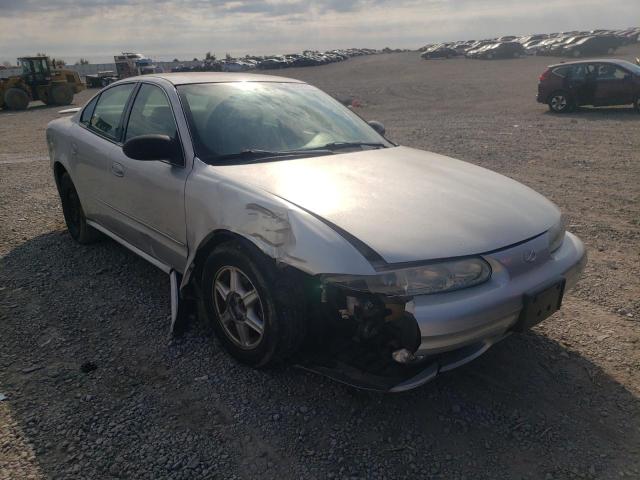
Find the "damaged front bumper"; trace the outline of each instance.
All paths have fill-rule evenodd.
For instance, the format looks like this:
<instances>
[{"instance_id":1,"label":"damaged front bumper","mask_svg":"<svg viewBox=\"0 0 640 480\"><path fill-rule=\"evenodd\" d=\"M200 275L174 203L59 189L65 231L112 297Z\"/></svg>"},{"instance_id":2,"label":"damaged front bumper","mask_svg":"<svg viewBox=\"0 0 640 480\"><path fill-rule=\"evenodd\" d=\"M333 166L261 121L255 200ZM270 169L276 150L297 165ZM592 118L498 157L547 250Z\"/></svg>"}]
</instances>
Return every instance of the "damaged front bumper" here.
<instances>
[{"instance_id":1,"label":"damaged front bumper","mask_svg":"<svg viewBox=\"0 0 640 480\"><path fill-rule=\"evenodd\" d=\"M378 334L369 324L376 318L374 308L368 317L356 308L354 316L341 309L343 319L351 318L357 326L355 330L334 337L327 349L299 364L303 368L362 389L392 392L407 391L427 383L439 374L468 363L513 332L528 328L555 311L556 307L532 322L528 319L526 326L522 326L525 298L556 282L562 286L558 299L558 306L564 292L575 285L586 263L586 254L583 242L568 232L561 247L553 253L548 252L548 238L542 235L516 246L482 255L490 264L493 272L490 280L479 286L447 293L417 296L406 302L402 314L390 311L388 303ZM412 325L417 325L414 344L412 338ZM407 351L407 356L396 356L398 351ZM383 341L394 335L396 339L387 343ZM372 333L367 336L368 327Z\"/></svg>"}]
</instances>

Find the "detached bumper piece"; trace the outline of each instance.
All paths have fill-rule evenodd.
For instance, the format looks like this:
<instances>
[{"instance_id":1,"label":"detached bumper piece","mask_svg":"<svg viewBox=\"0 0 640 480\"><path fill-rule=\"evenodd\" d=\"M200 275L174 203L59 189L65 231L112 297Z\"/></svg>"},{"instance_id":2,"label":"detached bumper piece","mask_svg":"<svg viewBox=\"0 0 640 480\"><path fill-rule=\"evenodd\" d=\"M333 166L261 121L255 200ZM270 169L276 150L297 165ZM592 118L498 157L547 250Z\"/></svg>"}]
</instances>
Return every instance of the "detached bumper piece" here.
<instances>
[{"instance_id":1,"label":"detached bumper piece","mask_svg":"<svg viewBox=\"0 0 640 480\"><path fill-rule=\"evenodd\" d=\"M390 356L383 356L351 346L349 350L337 351L333 350L324 354L315 356L297 364L298 368L328 377L336 381L364 390L394 393L408 391L423 385L434 379L438 374L454 369L470 362L484 353L493 345L510 334L505 334L484 340L455 350L423 359L419 363L402 365L389 360Z\"/></svg>"}]
</instances>

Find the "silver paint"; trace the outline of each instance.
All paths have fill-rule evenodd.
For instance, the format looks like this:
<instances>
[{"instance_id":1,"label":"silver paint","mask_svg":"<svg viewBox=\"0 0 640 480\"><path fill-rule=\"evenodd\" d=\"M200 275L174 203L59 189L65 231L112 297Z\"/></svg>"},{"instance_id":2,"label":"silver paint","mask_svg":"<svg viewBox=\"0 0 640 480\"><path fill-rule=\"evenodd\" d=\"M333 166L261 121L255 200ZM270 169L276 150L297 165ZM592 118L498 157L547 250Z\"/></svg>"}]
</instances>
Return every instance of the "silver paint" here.
<instances>
[{"instance_id":1,"label":"silver paint","mask_svg":"<svg viewBox=\"0 0 640 480\"><path fill-rule=\"evenodd\" d=\"M226 231L242 236L278 262L314 275L325 273L375 275L375 266L338 231L343 230L373 249L389 264L479 255L489 262L494 273L487 283L460 291L415 297L409 306L419 325L422 341L416 355L427 355L469 347L469 351L450 365L474 358L508 333L522 309L522 296L552 279L566 277L567 289L574 285L586 261L585 248L577 237L567 233L563 246L551 254L546 231L561 219L558 208L533 190L508 178L475 165L428 152L402 147L243 165L211 166L196 159L188 126L174 85L193 82L251 81L296 82L278 77L242 74L201 73L148 76L125 80L152 83L162 88L170 101L185 155L184 168L164 162L138 162L124 156L121 145L98 136L79 124L80 113L52 121L47 130L51 164L60 163L70 173L90 223L172 275L172 283L178 279L174 272L183 273L182 288L188 283L197 251L215 232ZM403 390L425 382L438 373L428 368L423 374L397 389Z\"/></svg>"}]
</instances>

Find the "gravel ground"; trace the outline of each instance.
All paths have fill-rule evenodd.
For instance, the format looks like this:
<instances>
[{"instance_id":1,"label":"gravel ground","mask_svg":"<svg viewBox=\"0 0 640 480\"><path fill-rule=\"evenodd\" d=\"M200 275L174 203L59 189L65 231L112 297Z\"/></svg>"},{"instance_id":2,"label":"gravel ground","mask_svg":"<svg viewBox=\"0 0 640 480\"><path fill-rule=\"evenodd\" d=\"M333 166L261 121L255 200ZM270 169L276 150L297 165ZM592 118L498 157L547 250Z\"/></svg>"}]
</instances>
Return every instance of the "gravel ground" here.
<instances>
[{"instance_id":1,"label":"gravel ground","mask_svg":"<svg viewBox=\"0 0 640 480\"><path fill-rule=\"evenodd\" d=\"M58 109L34 106L25 113L0 113L0 397L0 454L0 479L47 478L415 478L479 479L640 478L640 276L640 115L627 108L590 109L555 117L534 101L537 77L552 59L534 58L489 62L464 60L422 61L413 53L359 58L328 66L286 71L285 75L304 79L339 97L353 97L361 102L360 114L386 123L390 137L400 143L465 159L517 179L551 198L568 214L570 227L589 247L590 263L578 288L566 297L563 310L530 332L510 337L479 359L415 391L394 396L364 393L290 367L257 373L232 361L202 325L194 325L184 337L168 343L169 283L164 274L109 240L88 247L74 244L65 229L46 157L44 130ZM625 59L640 55L640 47L628 47L618 53ZM87 100L92 91L76 96L78 104Z\"/></svg>"}]
</instances>

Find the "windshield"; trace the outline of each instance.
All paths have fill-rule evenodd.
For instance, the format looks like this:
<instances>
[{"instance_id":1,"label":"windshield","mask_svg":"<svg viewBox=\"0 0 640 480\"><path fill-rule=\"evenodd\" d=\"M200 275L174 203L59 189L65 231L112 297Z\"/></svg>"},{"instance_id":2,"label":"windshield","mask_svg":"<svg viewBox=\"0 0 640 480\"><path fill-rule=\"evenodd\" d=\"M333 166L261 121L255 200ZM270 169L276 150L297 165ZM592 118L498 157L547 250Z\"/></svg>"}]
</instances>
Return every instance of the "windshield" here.
<instances>
[{"instance_id":1,"label":"windshield","mask_svg":"<svg viewBox=\"0 0 640 480\"><path fill-rule=\"evenodd\" d=\"M328 95L309 85L296 83L247 82L190 84L177 87L190 124L197 155L204 162L213 162L249 151L290 152L295 151L321 149L333 144L379 144L385 146L393 146L357 115Z\"/></svg>"}]
</instances>

